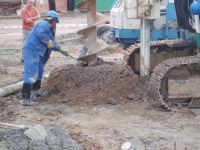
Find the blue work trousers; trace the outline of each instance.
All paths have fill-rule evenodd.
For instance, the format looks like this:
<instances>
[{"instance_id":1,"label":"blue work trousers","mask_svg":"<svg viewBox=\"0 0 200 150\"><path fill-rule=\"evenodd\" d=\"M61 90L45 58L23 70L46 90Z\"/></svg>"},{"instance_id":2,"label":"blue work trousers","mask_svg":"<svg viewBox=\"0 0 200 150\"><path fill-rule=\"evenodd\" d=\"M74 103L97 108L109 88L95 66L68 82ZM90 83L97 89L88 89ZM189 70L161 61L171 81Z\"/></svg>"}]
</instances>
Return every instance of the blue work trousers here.
<instances>
[{"instance_id":1,"label":"blue work trousers","mask_svg":"<svg viewBox=\"0 0 200 150\"><path fill-rule=\"evenodd\" d=\"M44 71L44 66L45 66L44 64L43 57L38 54L34 48L30 47L25 47L24 50L24 83L31 84L35 83L38 80L42 80Z\"/></svg>"}]
</instances>

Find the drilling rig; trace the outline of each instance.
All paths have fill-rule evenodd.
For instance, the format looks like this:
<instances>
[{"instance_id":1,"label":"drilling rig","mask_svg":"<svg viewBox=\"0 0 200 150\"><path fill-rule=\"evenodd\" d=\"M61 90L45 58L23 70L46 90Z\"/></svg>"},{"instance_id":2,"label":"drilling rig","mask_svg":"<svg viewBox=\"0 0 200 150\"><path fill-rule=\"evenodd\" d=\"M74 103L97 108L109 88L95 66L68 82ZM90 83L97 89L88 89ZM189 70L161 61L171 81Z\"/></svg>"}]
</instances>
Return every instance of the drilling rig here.
<instances>
[{"instance_id":1,"label":"drilling rig","mask_svg":"<svg viewBox=\"0 0 200 150\"><path fill-rule=\"evenodd\" d=\"M198 55L200 43L200 24L199 20L200 10L200 0L172 0L166 1L165 5L173 4L175 8L176 17L178 25L177 29L179 34L176 39L169 40L167 39L150 42L150 38L152 35L152 26L151 22L159 18L161 13L161 5L164 1L160 2L159 0L138 0L134 1L130 0L118 0L119 4L123 4L123 11L121 19L119 19L118 23L124 23L128 19L134 22L127 22L126 27L132 23L139 31L139 38L140 43L131 45L128 49L129 54L127 59L128 65L130 65L134 71L144 77L150 78L149 87L149 95L155 100L159 101L161 105L168 110L175 111L179 108L200 108L199 102L200 92L200 58ZM114 19L112 15L110 19Z\"/></svg>"},{"instance_id":2,"label":"drilling rig","mask_svg":"<svg viewBox=\"0 0 200 150\"><path fill-rule=\"evenodd\" d=\"M187 33L185 41L191 41L192 45L189 47L190 51L195 55L191 56L188 56L170 59L164 61L158 64L155 68L151 76L150 85L150 89L151 87L150 93L154 99L159 101L163 107L164 107L168 110L176 111L179 108L200 108L200 78L200 58L199 54L200 38L200 28L199 24L200 24L199 20L200 10L200 1L186 0L174 0L175 5L176 9L177 18L179 27ZM183 45L184 40L181 44Z\"/></svg>"},{"instance_id":3,"label":"drilling rig","mask_svg":"<svg viewBox=\"0 0 200 150\"><path fill-rule=\"evenodd\" d=\"M107 45L103 40L97 39L97 26L102 24L106 22L107 21L107 17L104 15L100 13L96 12L96 0L83 0L85 1L81 1L77 6L81 9L87 10L87 27L83 29L78 31L78 35L79 34L83 36L87 39L88 48L86 56L79 58L79 60L86 62L90 65L95 64L97 61L97 53L101 51L106 49Z\"/></svg>"},{"instance_id":4,"label":"drilling rig","mask_svg":"<svg viewBox=\"0 0 200 150\"><path fill-rule=\"evenodd\" d=\"M200 10L200 0L169 0L170 3L174 3L179 30L182 36L179 36L179 39L169 40L159 40L154 42L150 42L151 32L151 21L160 18L161 2L158 0L120 0L124 2L124 6L126 18L139 20L140 38L140 43L132 45L129 49L128 63L134 70L139 72L141 76L149 80L150 78L148 94L155 100L159 101L162 106L168 110L175 111L179 108L200 108L199 102L200 100L200 56L198 55L200 43L200 24L199 20ZM96 0L85 0L78 4L79 8L87 10L87 27L77 32L88 39L88 51L86 56L81 58L82 61L86 61L93 65L97 60L97 53L106 48L105 41L97 40L96 31L96 26L105 22L107 18L103 15L96 12Z\"/></svg>"}]
</instances>

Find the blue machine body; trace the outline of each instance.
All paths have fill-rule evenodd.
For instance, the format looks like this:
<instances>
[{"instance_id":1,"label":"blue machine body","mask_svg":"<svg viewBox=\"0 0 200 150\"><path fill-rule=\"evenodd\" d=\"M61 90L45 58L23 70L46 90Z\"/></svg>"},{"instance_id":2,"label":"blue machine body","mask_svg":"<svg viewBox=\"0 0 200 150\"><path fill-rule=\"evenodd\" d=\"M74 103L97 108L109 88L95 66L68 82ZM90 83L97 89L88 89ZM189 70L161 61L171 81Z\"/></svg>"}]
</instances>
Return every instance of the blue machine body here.
<instances>
[{"instance_id":1,"label":"blue machine body","mask_svg":"<svg viewBox=\"0 0 200 150\"><path fill-rule=\"evenodd\" d=\"M193 2L190 6L190 12L194 15L199 15L200 13L200 0L196 0L198 1L193 1Z\"/></svg>"},{"instance_id":2,"label":"blue machine body","mask_svg":"<svg viewBox=\"0 0 200 150\"><path fill-rule=\"evenodd\" d=\"M151 29L151 41L161 40L166 39L174 39L182 37L180 31L176 28L171 27L170 24L173 23L177 22L177 19L175 7L174 3L168 3L167 7L166 5L166 10L161 11L161 16L164 16L165 14L166 21L163 26L159 29ZM139 41L140 37L140 30L138 29L123 29L111 28L111 30L116 38L118 42L119 42L123 44L132 44L138 41Z\"/></svg>"}]
</instances>

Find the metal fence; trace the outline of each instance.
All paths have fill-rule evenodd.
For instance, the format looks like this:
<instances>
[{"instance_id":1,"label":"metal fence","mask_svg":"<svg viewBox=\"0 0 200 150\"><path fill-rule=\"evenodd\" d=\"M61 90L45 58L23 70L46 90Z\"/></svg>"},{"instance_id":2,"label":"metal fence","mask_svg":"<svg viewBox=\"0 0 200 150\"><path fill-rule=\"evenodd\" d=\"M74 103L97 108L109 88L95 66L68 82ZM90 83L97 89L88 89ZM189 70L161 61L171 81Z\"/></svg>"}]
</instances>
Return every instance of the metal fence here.
<instances>
[{"instance_id":1,"label":"metal fence","mask_svg":"<svg viewBox=\"0 0 200 150\"><path fill-rule=\"evenodd\" d=\"M16 14L18 9L20 9L23 1L19 0L0 0L0 16L9 16L14 15Z\"/></svg>"}]
</instances>

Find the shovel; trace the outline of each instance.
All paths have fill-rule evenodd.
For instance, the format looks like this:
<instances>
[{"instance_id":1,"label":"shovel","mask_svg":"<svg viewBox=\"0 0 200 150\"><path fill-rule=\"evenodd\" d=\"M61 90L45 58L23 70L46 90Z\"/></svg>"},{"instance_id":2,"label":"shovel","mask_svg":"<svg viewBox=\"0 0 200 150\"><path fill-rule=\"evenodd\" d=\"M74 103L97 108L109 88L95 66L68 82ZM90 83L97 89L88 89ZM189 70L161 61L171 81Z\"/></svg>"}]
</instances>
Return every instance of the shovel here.
<instances>
[{"instance_id":1,"label":"shovel","mask_svg":"<svg viewBox=\"0 0 200 150\"><path fill-rule=\"evenodd\" d=\"M68 54L66 51L60 50L61 51L57 51L59 52L63 55L67 57L69 57L75 60L81 64L83 66L88 66L88 62L79 60Z\"/></svg>"}]
</instances>

